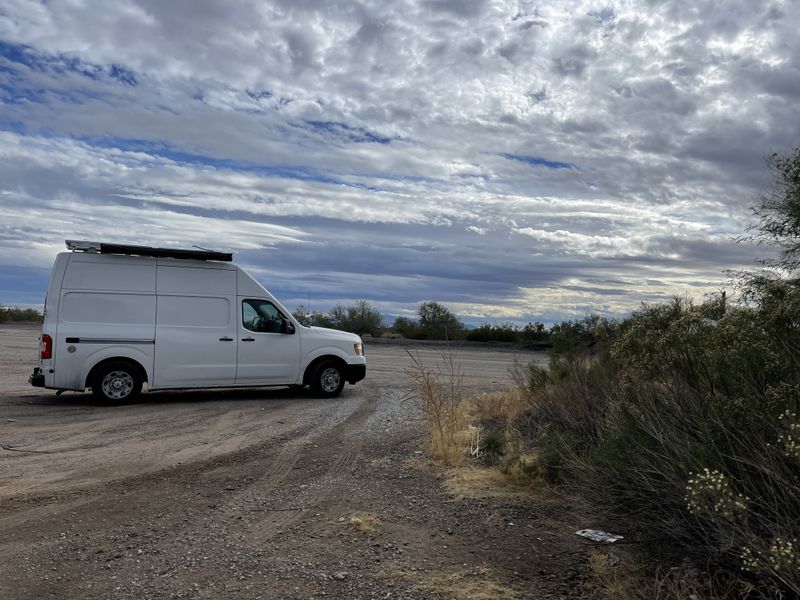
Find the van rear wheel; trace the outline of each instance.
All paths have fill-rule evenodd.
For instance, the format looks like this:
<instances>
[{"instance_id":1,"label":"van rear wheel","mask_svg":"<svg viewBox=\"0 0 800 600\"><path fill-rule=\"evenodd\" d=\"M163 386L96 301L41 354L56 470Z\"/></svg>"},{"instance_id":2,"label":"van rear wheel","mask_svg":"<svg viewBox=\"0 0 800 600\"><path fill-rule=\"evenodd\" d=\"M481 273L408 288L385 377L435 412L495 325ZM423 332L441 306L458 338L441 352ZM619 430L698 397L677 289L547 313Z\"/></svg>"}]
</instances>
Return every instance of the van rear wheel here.
<instances>
[{"instance_id":1,"label":"van rear wheel","mask_svg":"<svg viewBox=\"0 0 800 600\"><path fill-rule=\"evenodd\" d=\"M108 404L118 404L132 401L139 395L143 382L139 369L130 363L122 362L116 362L105 365L98 370L92 382L92 392L97 399Z\"/></svg>"},{"instance_id":2,"label":"van rear wheel","mask_svg":"<svg viewBox=\"0 0 800 600\"><path fill-rule=\"evenodd\" d=\"M337 397L341 392L345 383L344 374L340 365L332 361L324 361L318 366L315 371L312 382L312 388L316 394L322 397Z\"/></svg>"}]
</instances>

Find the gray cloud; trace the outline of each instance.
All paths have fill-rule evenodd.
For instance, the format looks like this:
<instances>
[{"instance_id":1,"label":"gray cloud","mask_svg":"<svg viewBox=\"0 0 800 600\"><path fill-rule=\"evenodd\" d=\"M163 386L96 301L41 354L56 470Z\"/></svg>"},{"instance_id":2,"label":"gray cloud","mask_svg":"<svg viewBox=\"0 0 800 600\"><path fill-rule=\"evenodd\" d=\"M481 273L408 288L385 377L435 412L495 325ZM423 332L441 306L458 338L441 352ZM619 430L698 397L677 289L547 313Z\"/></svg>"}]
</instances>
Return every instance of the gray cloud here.
<instances>
[{"instance_id":1,"label":"gray cloud","mask_svg":"<svg viewBox=\"0 0 800 600\"><path fill-rule=\"evenodd\" d=\"M480 16L486 10L489 3L488 0L426 0L422 3L434 11L448 14L462 18L474 18Z\"/></svg>"}]
</instances>

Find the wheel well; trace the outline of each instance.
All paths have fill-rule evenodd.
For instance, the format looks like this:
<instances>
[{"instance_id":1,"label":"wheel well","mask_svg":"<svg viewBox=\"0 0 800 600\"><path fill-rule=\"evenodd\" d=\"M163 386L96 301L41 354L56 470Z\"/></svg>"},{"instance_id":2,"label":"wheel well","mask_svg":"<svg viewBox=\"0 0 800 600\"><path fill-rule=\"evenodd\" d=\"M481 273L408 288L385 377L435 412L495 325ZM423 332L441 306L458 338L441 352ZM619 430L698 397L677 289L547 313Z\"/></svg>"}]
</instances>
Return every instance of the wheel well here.
<instances>
[{"instance_id":1,"label":"wheel well","mask_svg":"<svg viewBox=\"0 0 800 600\"><path fill-rule=\"evenodd\" d=\"M127 357L111 357L101 361L92 367L86 378L85 387L91 387L94 378L97 372L106 365L117 362L123 362L132 365L138 370L143 382L147 382L147 374L145 369L136 361Z\"/></svg>"},{"instance_id":2,"label":"wheel well","mask_svg":"<svg viewBox=\"0 0 800 600\"><path fill-rule=\"evenodd\" d=\"M346 367L347 363L339 357L334 355L323 355L313 360L306 368L303 379L304 385L308 385L312 382L310 380L318 365L323 362L329 361L337 363L343 369Z\"/></svg>"}]
</instances>

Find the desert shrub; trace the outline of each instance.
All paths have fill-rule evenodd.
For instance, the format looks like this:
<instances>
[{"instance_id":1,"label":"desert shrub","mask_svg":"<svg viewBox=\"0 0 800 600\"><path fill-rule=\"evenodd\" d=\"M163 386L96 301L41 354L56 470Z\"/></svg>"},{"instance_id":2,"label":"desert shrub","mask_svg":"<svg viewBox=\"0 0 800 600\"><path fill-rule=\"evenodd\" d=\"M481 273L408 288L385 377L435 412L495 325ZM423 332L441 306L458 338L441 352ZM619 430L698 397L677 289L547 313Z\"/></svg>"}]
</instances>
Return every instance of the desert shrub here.
<instances>
[{"instance_id":1,"label":"desert shrub","mask_svg":"<svg viewBox=\"0 0 800 600\"><path fill-rule=\"evenodd\" d=\"M777 179L754 210L758 219L750 239L773 246L777 258L765 260L762 272L740 274L743 303L730 308L724 294L698 305L683 299L643 307L623 323L609 327L598 319L564 323L552 329L553 355L548 373L532 367L519 378L530 408L527 414L545 472L623 519L628 528L641 530L655 555L676 552L733 581L739 590L752 590L760 597L800 597L800 355L800 147L787 156L771 155L769 163Z\"/></svg>"},{"instance_id":2,"label":"desert shrub","mask_svg":"<svg viewBox=\"0 0 800 600\"><path fill-rule=\"evenodd\" d=\"M563 321L562 323L553 325L550 332L550 339L553 343L552 355L558 357L567 357L582 354L588 349L593 350L597 347L603 348L616 336L617 322L598 315L590 315L581 319L570 321Z\"/></svg>"},{"instance_id":3,"label":"desert shrub","mask_svg":"<svg viewBox=\"0 0 800 600\"><path fill-rule=\"evenodd\" d=\"M484 432L480 439L479 445L480 451L484 453L498 456L504 454L506 440L506 436L502 430L490 429Z\"/></svg>"},{"instance_id":4,"label":"desert shrub","mask_svg":"<svg viewBox=\"0 0 800 600\"><path fill-rule=\"evenodd\" d=\"M616 384L614 365L605 352L601 357L573 355L552 361L550 372L534 365L516 376L517 382L524 381L528 410L521 419L524 423L521 428L535 436L539 447L539 466L546 479L553 482L562 481L562 471L565 467L565 461L583 455L597 445L610 417L615 395L613 388Z\"/></svg>"},{"instance_id":5,"label":"desert shrub","mask_svg":"<svg viewBox=\"0 0 800 600\"><path fill-rule=\"evenodd\" d=\"M533 367L521 378L539 450L540 465L545 475L584 494L633 526L648 530L648 537L671 542L653 548L657 551L674 550L747 577L762 578L787 593L800 594L800 524L796 518L800 511L800 377L799 365L800 287L782 281L760 291L758 302L747 307L727 308L719 297L699 305L683 300L643 307L619 327L619 337L593 353L564 352L552 363L549 374Z\"/></svg>"}]
</instances>

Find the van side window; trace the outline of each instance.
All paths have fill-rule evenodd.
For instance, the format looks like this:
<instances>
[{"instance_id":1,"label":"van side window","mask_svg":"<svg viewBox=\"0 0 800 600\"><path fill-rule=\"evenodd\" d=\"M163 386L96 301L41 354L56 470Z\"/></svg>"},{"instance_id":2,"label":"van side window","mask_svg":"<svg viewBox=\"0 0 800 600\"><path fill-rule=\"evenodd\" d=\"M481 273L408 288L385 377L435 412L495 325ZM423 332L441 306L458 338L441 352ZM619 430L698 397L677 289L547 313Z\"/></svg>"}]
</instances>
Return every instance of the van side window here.
<instances>
[{"instance_id":1,"label":"van side window","mask_svg":"<svg viewBox=\"0 0 800 600\"><path fill-rule=\"evenodd\" d=\"M264 300L249 299L242 302L242 323L244 328L256 332L282 333L285 319L281 313L271 302Z\"/></svg>"}]
</instances>

